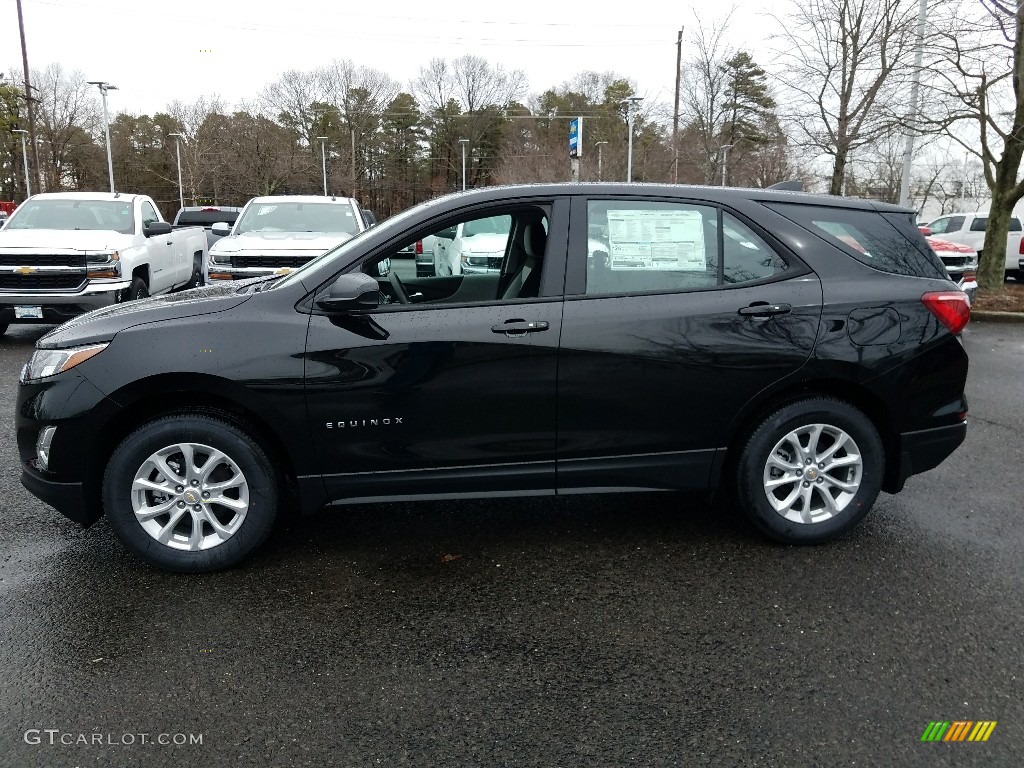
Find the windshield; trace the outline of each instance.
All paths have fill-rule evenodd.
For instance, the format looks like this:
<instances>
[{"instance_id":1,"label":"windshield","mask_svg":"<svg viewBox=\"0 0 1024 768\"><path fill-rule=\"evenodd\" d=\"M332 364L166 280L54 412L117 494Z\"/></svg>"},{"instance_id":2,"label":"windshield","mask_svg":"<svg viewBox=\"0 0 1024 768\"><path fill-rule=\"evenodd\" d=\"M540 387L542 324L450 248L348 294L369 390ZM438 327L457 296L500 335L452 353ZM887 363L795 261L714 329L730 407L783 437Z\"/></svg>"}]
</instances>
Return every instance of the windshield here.
<instances>
[{"instance_id":1,"label":"windshield","mask_svg":"<svg viewBox=\"0 0 1024 768\"><path fill-rule=\"evenodd\" d=\"M283 287L302 280L305 275L317 269L326 263L335 260L342 264L352 256L358 253L363 240L371 234L375 237L379 236L398 235L406 226L406 222L420 214L426 209L444 202L448 196L421 203L408 209L365 231L309 261L274 284L273 288Z\"/></svg>"},{"instance_id":2,"label":"windshield","mask_svg":"<svg viewBox=\"0 0 1024 768\"><path fill-rule=\"evenodd\" d=\"M238 222L236 234L251 232L316 232L356 234L361 230L350 205L329 203L268 202L251 205Z\"/></svg>"},{"instance_id":3,"label":"windshield","mask_svg":"<svg viewBox=\"0 0 1024 768\"><path fill-rule=\"evenodd\" d=\"M114 231L123 234L134 234L133 204L129 202L62 199L30 200L22 204L6 225L5 229L72 230Z\"/></svg>"},{"instance_id":4,"label":"windshield","mask_svg":"<svg viewBox=\"0 0 1024 768\"><path fill-rule=\"evenodd\" d=\"M235 222L238 216L238 211L229 211L216 209L212 210L208 209L190 211L186 210L182 210L177 217L176 224L181 225L199 225L208 226L220 222L231 224Z\"/></svg>"}]
</instances>

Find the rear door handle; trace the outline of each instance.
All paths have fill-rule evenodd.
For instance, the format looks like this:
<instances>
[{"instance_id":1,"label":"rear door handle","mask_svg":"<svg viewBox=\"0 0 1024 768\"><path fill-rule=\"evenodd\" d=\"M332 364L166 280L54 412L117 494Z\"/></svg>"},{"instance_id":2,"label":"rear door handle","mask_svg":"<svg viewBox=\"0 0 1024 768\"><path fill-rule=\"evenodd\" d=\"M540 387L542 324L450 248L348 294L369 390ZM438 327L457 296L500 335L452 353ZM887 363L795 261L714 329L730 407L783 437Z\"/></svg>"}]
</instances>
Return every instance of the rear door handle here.
<instances>
[{"instance_id":1,"label":"rear door handle","mask_svg":"<svg viewBox=\"0 0 1024 768\"><path fill-rule=\"evenodd\" d=\"M523 335L527 333L545 331L550 327L548 321L527 321L516 319L492 326L492 332L497 333L504 333L507 335Z\"/></svg>"},{"instance_id":2,"label":"rear door handle","mask_svg":"<svg viewBox=\"0 0 1024 768\"><path fill-rule=\"evenodd\" d=\"M745 307L743 307L738 310L739 315L763 318L789 313L792 311L792 306L786 303L774 304L770 304L766 302L757 302Z\"/></svg>"}]
</instances>

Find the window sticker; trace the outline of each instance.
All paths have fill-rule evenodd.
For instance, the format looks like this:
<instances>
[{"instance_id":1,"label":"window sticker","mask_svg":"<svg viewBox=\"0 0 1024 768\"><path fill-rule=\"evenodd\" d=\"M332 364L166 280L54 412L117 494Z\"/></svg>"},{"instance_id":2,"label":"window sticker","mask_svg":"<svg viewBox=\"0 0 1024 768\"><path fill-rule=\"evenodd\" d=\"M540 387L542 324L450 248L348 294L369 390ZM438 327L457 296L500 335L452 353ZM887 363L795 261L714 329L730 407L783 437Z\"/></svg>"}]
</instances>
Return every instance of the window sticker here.
<instances>
[{"instance_id":1,"label":"window sticker","mask_svg":"<svg viewBox=\"0 0 1024 768\"><path fill-rule=\"evenodd\" d=\"M276 210L279 207L276 205L262 205L258 210L256 215L259 216L269 214Z\"/></svg>"},{"instance_id":2,"label":"window sticker","mask_svg":"<svg viewBox=\"0 0 1024 768\"><path fill-rule=\"evenodd\" d=\"M703 218L700 212L684 210L609 210L608 215L610 270L706 271L707 267L705 256Z\"/></svg>"}]
</instances>

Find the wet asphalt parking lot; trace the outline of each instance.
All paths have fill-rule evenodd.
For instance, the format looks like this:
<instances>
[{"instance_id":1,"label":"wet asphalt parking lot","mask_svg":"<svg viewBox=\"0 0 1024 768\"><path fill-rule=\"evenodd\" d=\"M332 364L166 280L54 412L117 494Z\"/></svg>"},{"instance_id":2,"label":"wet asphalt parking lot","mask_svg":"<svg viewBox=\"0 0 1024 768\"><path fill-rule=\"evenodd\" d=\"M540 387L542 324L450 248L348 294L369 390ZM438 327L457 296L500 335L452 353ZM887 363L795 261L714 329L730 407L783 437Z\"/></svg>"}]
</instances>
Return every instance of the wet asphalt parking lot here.
<instances>
[{"instance_id":1,"label":"wet asphalt parking lot","mask_svg":"<svg viewBox=\"0 0 1024 768\"><path fill-rule=\"evenodd\" d=\"M972 322L964 336L971 357L969 437L939 469L912 479L900 496L882 495L865 523L839 542L806 549L763 542L740 517L696 499L660 494L369 506L286 522L257 557L230 573L187 577L154 571L125 553L104 521L84 532L21 489L12 422L18 372L44 328L14 328L0 339L0 409L6 424L0 456L0 768L31 766L841 766L1017 766L1024 751L1024 501L1024 326ZM921 734L931 720L998 722L985 743L921 743Z\"/></svg>"}]
</instances>

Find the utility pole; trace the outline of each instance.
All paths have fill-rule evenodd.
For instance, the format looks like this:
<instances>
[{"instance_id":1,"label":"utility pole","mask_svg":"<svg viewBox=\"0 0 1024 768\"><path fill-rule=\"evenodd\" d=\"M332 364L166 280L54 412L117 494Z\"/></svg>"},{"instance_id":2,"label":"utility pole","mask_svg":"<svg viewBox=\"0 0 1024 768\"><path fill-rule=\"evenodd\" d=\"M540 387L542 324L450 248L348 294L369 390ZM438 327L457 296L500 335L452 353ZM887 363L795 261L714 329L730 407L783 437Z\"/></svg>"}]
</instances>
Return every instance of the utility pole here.
<instances>
[{"instance_id":1,"label":"utility pole","mask_svg":"<svg viewBox=\"0 0 1024 768\"><path fill-rule=\"evenodd\" d=\"M633 96L619 102L626 106L627 116L628 139L627 146L627 182L632 182L632 149L633 143L634 107L638 105L643 99L643 97Z\"/></svg>"},{"instance_id":2,"label":"utility pole","mask_svg":"<svg viewBox=\"0 0 1024 768\"><path fill-rule=\"evenodd\" d=\"M22 6L21 0L16 0L23 64L24 84L29 140L33 149L32 156L37 175L40 167L38 151L35 139L35 119L34 98L31 92L30 73L27 54L27 49ZM38 175L36 179L38 184Z\"/></svg>"},{"instance_id":3,"label":"utility pole","mask_svg":"<svg viewBox=\"0 0 1024 768\"><path fill-rule=\"evenodd\" d=\"M21 129L12 129L13 133L21 134L22 152L23 156L25 179L26 195L26 199L30 198L32 193L31 191L30 173L26 148L26 137L28 131Z\"/></svg>"},{"instance_id":4,"label":"utility pole","mask_svg":"<svg viewBox=\"0 0 1024 768\"><path fill-rule=\"evenodd\" d=\"M180 208L184 209L184 201L182 175L180 153L180 140L185 136L180 133L169 133L168 137L176 137L176 152L177 168L179 192Z\"/></svg>"},{"instance_id":5,"label":"utility pole","mask_svg":"<svg viewBox=\"0 0 1024 768\"><path fill-rule=\"evenodd\" d=\"M918 121L918 107L921 73L923 58L923 47L927 10L927 0L920 0L917 33L914 70L912 74L910 97L909 115L903 160L900 193L900 205L905 207L909 205L911 167L915 137Z\"/></svg>"},{"instance_id":6,"label":"utility pole","mask_svg":"<svg viewBox=\"0 0 1024 768\"><path fill-rule=\"evenodd\" d=\"M462 192L466 191L466 146L470 139L458 139L461 146L462 181Z\"/></svg>"},{"instance_id":7,"label":"utility pole","mask_svg":"<svg viewBox=\"0 0 1024 768\"><path fill-rule=\"evenodd\" d=\"M720 147L720 151L722 154L722 185L724 188L727 184L727 161L729 148L733 148L734 144L728 144Z\"/></svg>"},{"instance_id":8,"label":"utility pole","mask_svg":"<svg viewBox=\"0 0 1024 768\"><path fill-rule=\"evenodd\" d=\"M602 151L603 145L606 145L610 142L606 141L600 141L595 144L598 150L598 182L602 181Z\"/></svg>"},{"instance_id":9,"label":"utility pole","mask_svg":"<svg viewBox=\"0 0 1024 768\"><path fill-rule=\"evenodd\" d=\"M351 130L351 172L353 183L352 195L353 199L357 199L356 156L356 149L355 130L354 126Z\"/></svg>"},{"instance_id":10,"label":"utility pole","mask_svg":"<svg viewBox=\"0 0 1024 768\"><path fill-rule=\"evenodd\" d=\"M672 143L673 153L673 183L678 183L678 165L679 161L678 152L679 98L680 100L681 76L681 55L683 34L685 27L681 27L678 33L677 40L677 49L673 125Z\"/></svg>"},{"instance_id":11,"label":"utility pole","mask_svg":"<svg viewBox=\"0 0 1024 768\"><path fill-rule=\"evenodd\" d=\"M326 165L326 142L329 138L325 136L320 136L315 138L321 142L322 152L322 162L323 184L323 189L325 198L328 194L327 178Z\"/></svg>"}]
</instances>

